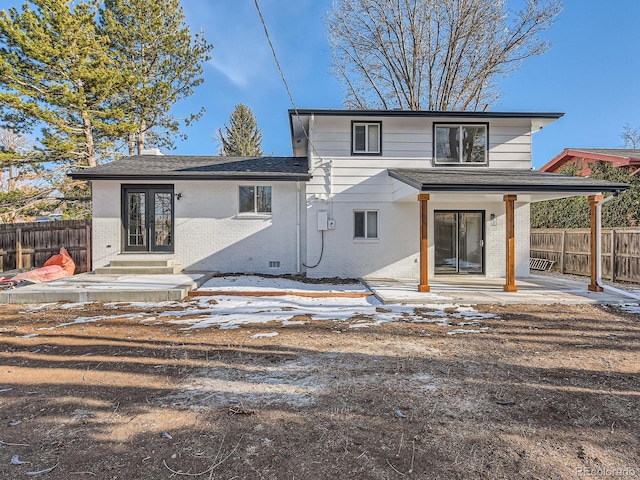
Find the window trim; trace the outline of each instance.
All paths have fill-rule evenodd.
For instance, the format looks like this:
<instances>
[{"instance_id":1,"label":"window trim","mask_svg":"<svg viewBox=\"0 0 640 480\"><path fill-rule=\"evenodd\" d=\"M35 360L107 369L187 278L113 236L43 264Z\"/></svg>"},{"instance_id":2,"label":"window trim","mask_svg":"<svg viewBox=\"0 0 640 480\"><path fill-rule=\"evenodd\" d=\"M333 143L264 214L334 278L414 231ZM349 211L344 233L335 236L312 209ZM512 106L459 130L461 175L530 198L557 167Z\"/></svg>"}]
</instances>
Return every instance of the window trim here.
<instances>
[{"instance_id":1,"label":"window trim","mask_svg":"<svg viewBox=\"0 0 640 480\"><path fill-rule=\"evenodd\" d=\"M380 214L378 209L353 209L353 239L355 242L359 242L376 241L380 240ZM374 237L367 237L368 226L367 213L374 212L376 213L376 231L377 235ZM364 213L364 236L356 236L356 213Z\"/></svg>"},{"instance_id":2,"label":"window trim","mask_svg":"<svg viewBox=\"0 0 640 480\"><path fill-rule=\"evenodd\" d=\"M242 184L238 186L238 216L251 216L268 217L273 215L273 185L264 185L254 184L252 185ZM257 210L258 204L258 187L268 187L270 190L270 204L271 210L268 212L262 212ZM253 211L241 211L241 192L240 194L242 188L253 188L253 194L254 206Z\"/></svg>"},{"instance_id":3,"label":"window trim","mask_svg":"<svg viewBox=\"0 0 640 480\"><path fill-rule=\"evenodd\" d=\"M358 156L358 155L367 156L382 156L382 121L361 121L351 120L351 155ZM368 125L378 125L378 150L374 152L374 151L366 151L355 150L355 126L362 125L366 126L365 139L366 147L368 147Z\"/></svg>"},{"instance_id":4,"label":"window trim","mask_svg":"<svg viewBox=\"0 0 640 480\"><path fill-rule=\"evenodd\" d=\"M472 166L487 166L489 163L489 136L490 130L488 122L434 122L432 132L432 143L433 147L432 156L432 162L434 166L443 165ZM481 126L485 126L485 144L484 148L485 158L485 162L461 162L462 148L459 148L460 152L460 156L457 162L445 161L438 161L437 156L437 141L436 134L438 126L456 126L460 128L467 126L472 127ZM460 135L460 143L459 147L461 147L462 135Z\"/></svg>"}]
</instances>

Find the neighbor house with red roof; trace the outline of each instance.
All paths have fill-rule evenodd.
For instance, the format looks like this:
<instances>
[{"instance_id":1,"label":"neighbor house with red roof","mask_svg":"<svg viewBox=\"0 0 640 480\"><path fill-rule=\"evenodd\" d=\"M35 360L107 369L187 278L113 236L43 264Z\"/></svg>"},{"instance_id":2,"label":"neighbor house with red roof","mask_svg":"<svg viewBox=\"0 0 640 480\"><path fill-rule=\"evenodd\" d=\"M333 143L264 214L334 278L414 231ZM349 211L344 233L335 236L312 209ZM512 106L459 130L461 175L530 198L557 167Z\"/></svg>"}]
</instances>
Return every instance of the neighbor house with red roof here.
<instances>
[{"instance_id":1,"label":"neighbor house with red roof","mask_svg":"<svg viewBox=\"0 0 640 480\"><path fill-rule=\"evenodd\" d=\"M591 171L591 165L598 161L610 163L613 167L620 168L626 168L630 170L631 175L636 175L640 170L640 149L586 149L566 148L539 170L543 172L558 173L561 168L567 165L574 165L579 175L585 177L590 175Z\"/></svg>"}]
</instances>

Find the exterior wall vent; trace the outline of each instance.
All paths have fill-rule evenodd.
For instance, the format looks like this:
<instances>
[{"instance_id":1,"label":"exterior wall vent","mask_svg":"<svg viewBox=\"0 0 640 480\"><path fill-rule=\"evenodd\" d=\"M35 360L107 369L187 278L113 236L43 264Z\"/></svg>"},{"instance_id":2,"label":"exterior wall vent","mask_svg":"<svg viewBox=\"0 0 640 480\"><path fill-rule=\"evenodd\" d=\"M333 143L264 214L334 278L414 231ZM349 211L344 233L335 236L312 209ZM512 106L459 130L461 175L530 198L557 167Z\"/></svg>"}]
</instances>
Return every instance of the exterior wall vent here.
<instances>
[{"instance_id":1,"label":"exterior wall vent","mask_svg":"<svg viewBox=\"0 0 640 480\"><path fill-rule=\"evenodd\" d=\"M280 268L281 261L269 261L268 265L270 269L271 268Z\"/></svg>"}]
</instances>

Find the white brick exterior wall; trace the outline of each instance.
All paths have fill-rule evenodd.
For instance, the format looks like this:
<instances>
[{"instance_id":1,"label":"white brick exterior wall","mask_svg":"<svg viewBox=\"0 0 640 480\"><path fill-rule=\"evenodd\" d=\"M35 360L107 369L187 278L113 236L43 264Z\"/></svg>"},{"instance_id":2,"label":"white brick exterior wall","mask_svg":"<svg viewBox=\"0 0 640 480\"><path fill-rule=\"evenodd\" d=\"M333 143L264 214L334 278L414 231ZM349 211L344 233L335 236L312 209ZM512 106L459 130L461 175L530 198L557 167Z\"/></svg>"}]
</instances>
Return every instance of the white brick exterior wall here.
<instances>
[{"instance_id":1,"label":"white brick exterior wall","mask_svg":"<svg viewBox=\"0 0 640 480\"><path fill-rule=\"evenodd\" d=\"M174 201L175 221L175 261L189 271L249 272L274 274L295 273L297 268L297 194L295 182L277 182L183 181L174 183L174 193L182 193L182 197ZM93 267L106 265L121 252L122 232L121 219L121 186L119 182L94 181ZM272 186L272 215L238 215L238 186L255 184ZM304 225L300 224L300 236L302 248L304 247ZM304 203L305 185L300 182L300 198ZM269 268L269 261L280 261L280 268ZM299 212L304 216L304 204Z\"/></svg>"},{"instance_id":2,"label":"white brick exterior wall","mask_svg":"<svg viewBox=\"0 0 640 480\"><path fill-rule=\"evenodd\" d=\"M312 266L318 261L321 248L321 235L317 228L317 212L322 210L333 213L337 229L325 231L325 241L322 262L315 268L306 270L309 277L363 277L419 279L419 204L416 193L414 202L375 203L333 202L332 206L327 202L310 199L308 211L308 228L307 258ZM490 277L505 277L506 261L506 248L505 229L506 225L505 206L500 195L493 195L496 200L483 200L477 203L459 196L432 194L429 203L429 276L433 279L435 259L434 210L485 211L485 276ZM529 276L528 260L529 252L529 205L516 203L515 218L516 253L516 276ZM377 210L379 214L379 240L354 240L353 211L362 209ZM491 225L490 216L494 212L497 225Z\"/></svg>"}]
</instances>

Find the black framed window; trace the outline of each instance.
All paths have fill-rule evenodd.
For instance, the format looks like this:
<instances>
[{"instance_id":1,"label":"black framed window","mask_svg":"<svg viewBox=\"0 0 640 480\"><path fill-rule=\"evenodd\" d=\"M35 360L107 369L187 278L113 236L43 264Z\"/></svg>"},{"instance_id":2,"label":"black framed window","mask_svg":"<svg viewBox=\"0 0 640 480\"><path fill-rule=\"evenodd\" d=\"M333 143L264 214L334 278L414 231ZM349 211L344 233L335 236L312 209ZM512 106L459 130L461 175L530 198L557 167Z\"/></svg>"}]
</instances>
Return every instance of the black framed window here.
<instances>
[{"instance_id":1,"label":"black framed window","mask_svg":"<svg viewBox=\"0 0 640 480\"><path fill-rule=\"evenodd\" d=\"M268 214L272 213L272 190L271 186L239 186L239 213L247 213Z\"/></svg>"},{"instance_id":2,"label":"black framed window","mask_svg":"<svg viewBox=\"0 0 640 480\"><path fill-rule=\"evenodd\" d=\"M374 210L356 210L354 213L354 239L378 239L378 211Z\"/></svg>"},{"instance_id":3,"label":"black framed window","mask_svg":"<svg viewBox=\"0 0 640 480\"><path fill-rule=\"evenodd\" d=\"M434 124L434 164L486 164L488 161L488 124L447 124Z\"/></svg>"},{"instance_id":4,"label":"black framed window","mask_svg":"<svg viewBox=\"0 0 640 480\"><path fill-rule=\"evenodd\" d=\"M352 154L357 154L380 155L382 150L381 145L381 133L382 127L381 122L352 122Z\"/></svg>"}]
</instances>

